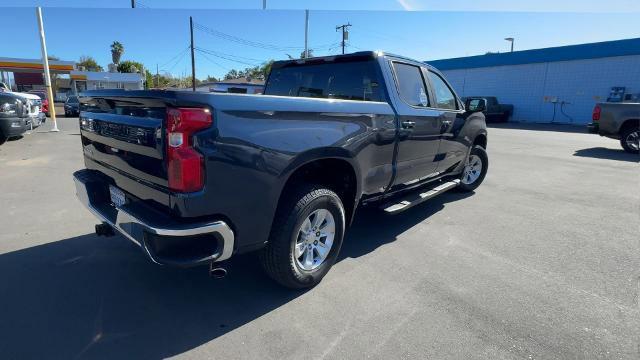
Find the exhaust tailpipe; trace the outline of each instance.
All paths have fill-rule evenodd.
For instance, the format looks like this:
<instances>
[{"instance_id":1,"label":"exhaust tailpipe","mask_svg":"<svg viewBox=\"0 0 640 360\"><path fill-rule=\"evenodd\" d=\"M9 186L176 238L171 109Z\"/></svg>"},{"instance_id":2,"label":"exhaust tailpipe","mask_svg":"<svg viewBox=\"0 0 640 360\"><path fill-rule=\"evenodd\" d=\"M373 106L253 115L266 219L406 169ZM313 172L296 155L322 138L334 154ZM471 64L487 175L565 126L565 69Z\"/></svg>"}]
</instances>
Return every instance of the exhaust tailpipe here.
<instances>
[{"instance_id":1,"label":"exhaust tailpipe","mask_svg":"<svg viewBox=\"0 0 640 360\"><path fill-rule=\"evenodd\" d=\"M221 267L214 267L216 268L211 267L209 272L210 276L215 279L222 279L227 276L227 271L225 268Z\"/></svg>"},{"instance_id":2,"label":"exhaust tailpipe","mask_svg":"<svg viewBox=\"0 0 640 360\"><path fill-rule=\"evenodd\" d=\"M209 274L212 278L217 279L222 279L226 276L228 271L227 271L226 267L222 266L227 262L224 261L219 263L211 262L209 264Z\"/></svg>"}]
</instances>

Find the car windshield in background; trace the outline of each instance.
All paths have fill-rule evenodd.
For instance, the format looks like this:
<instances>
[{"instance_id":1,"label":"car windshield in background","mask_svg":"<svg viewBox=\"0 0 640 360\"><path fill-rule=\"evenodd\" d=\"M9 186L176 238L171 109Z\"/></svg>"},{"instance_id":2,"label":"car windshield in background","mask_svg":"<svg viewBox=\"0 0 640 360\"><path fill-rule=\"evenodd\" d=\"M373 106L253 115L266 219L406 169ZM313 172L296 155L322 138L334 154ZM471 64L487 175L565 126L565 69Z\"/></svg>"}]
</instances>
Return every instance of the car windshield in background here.
<instances>
[{"instance_id":1,"label":"car windshield in background","mask_svg":"<svg viewBox=\"0 0 640 360\"><path fill-rule=\"evenodd\" d=\"M373 60L336 63L304 64L285 65L285 67L272 69L264 93L266 95L321 98L368 101L383 101L381 86L375 64Z\"/></svg>"},{"instance_id":2,"label":"car windshield in background","mask_svg":"<svg viewBox=\"0 0 640 360\"><path fill-rule=\"evenodd\" d=\"M75 96L70 96L69 98L68 96L67 102L70 103L77 103L79 102L77 97Z\"/></svg>"}]
</instances>

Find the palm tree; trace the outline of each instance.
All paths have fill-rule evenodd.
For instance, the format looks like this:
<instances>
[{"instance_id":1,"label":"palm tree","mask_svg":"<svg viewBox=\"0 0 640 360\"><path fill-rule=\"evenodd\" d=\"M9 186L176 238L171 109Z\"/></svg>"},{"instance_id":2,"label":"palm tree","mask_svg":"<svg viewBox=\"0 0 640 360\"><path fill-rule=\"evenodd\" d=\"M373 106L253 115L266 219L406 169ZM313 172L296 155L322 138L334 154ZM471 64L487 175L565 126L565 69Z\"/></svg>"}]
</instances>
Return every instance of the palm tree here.
<instances>
[{"instance_id":1,"label":"palm tree","mask_svg":"<svg viewBox=\"0 0 640 360\"><path fill-rule=\"evenodd\" d=\"M114 64L119 64L120 60L121 57L124 51L124 47L123 44L117 41L115 41L110 45L112 56L112 60Z\"/></svg>"}]
</instances>

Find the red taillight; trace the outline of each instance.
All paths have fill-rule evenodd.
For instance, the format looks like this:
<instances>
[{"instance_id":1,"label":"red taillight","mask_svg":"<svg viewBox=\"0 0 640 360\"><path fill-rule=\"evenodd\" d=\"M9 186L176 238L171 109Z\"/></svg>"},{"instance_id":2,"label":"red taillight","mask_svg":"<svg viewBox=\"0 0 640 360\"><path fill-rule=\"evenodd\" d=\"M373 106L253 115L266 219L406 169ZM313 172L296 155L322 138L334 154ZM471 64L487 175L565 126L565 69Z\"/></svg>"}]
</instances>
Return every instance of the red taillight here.
<instances>
[{"instance_id":1,"label":"red taillight","mask_svg":"<svg viewBox=\"0 0 640 360\"><path fill-rule=\"evenodd\" d=\"M601 109L599 105L596 105L593 110L592 116L592 120L595 121L599 121L600 119L601 113Z\"/></svg>"},{"instance_id":2,"label":"red taillight","mask_svg":"<svg viewBox=\"0 0 640 360\"><path fill-rule=\"evenodd\" d=\"M212 122L212 117L209 109L201 108L168 108L167 113L167 150L168 172L168 185L171 190L182 192L191 192L201 190L204 185L204 165L203 156L192 147L193 134L211 126Z\"/></svg>"}]
</instances>

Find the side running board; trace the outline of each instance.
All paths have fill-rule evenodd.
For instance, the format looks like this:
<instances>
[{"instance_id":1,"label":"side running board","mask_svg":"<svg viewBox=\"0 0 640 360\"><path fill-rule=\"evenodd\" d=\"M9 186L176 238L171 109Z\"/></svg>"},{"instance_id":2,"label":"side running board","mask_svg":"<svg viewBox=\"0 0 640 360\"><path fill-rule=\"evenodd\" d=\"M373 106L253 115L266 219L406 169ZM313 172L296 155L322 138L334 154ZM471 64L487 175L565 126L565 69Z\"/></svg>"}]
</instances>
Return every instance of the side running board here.
<instances>
[{"instance_id":1,"label":"side running board","mask_svg":"<svg viewBox=\"0 0 640 360\"><path fill-rule=\"evenodd\" d=\"M425 189L420 189L415 192L408 194L401 198L395 199L381 205L380 208L384 211L390 214L395 214L401 212L421 203L442 193L454 188L460 184L460 179L455 179L441 184L424 192Z\"/></svg>"}]
</instances>

